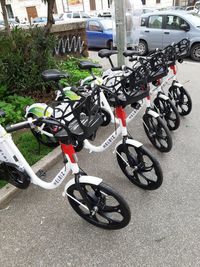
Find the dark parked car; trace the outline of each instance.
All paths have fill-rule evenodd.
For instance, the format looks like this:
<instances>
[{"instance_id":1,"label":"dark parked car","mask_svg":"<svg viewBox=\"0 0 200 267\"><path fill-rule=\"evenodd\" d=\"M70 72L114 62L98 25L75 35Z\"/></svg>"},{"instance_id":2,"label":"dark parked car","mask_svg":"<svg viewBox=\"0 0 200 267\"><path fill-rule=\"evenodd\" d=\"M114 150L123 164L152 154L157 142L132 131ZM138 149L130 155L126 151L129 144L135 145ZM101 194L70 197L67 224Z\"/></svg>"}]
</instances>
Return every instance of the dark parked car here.
<instances>
[{"instance_id":1,"label":"dark parked car","mask_svg":"<svg viewBox=\"0 0 200 267\"><path fill-rule=\"evenodd\" d=\"M87 39L88 43L88 47L101 48L107 48L112 49L113 45L113 40L112 23L112 19L106 18L92 18L87 20L86 29Z\"/></svg>"},{"instance_id":2,"label":"dark parked car","mask_svg":"<svg viewBox=\"0 0 200 267\"><path fill-rule=\"evenodd\" d=\"M178 42L184 38L189 38L191 43L190 51L190 55L193 60L200 61L200 17L196 14L187 13L186 11L172 11L168 10L170 11L156 12L147 14L142 16L139 50L142 55L146 54L149 51L153 50L157 48L163 48L173 42Z\"/></svg>"}]
</instances>

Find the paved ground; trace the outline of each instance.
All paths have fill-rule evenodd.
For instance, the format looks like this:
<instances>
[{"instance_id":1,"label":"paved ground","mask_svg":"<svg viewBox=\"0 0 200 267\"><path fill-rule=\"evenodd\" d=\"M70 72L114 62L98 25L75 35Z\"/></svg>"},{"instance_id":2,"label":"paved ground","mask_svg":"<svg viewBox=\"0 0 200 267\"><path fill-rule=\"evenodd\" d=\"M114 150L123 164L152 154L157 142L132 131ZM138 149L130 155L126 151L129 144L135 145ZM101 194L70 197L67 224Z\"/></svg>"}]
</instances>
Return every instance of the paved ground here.
<instances>
[{"instance_id":1,"label":"paved ground","mask_svg":"<svg viewBox=\"0 0 200 267\"><path fill-rule=\"evenodd\" d=\"M98 266L171 267L200 266L200 183L199 174L200 164L199 160L200 150L200 96L199 87L200 81L198 64L185 63L179 67L181 81L191 80L192 82L185 85L189 90L193 100L193 112L185 118L181 118L181 126L176 132L172 133L174 144L172 151L168 154L162 154L158 152L150 145L142 127L141 113L130 127L130 131L135 138L145 144L159 160L162 166L164 174L164 181L162 187L152 192L144 191L131 184L123 175L117 165L115 157L112 153L112 149L102 154L89 154L85 150L78 155L80 165L90 174L103 177L105 182L110 184L124 195L130 206L132 214L131 223L125 228L119 231L105 231L92 226L77 216L73 211L66 200L61 195L63 187L53 191L46 191L33 186L20 194L13 200L8 209L0 211L0 223L1 227L0 236L0 266L4 267L19 266L85 266L89 267ZM98 133L97 140L98 144L112 129L103 129ZM60 167L61 162L47 173L51 178Z\"/></svg>"}]
</instances>

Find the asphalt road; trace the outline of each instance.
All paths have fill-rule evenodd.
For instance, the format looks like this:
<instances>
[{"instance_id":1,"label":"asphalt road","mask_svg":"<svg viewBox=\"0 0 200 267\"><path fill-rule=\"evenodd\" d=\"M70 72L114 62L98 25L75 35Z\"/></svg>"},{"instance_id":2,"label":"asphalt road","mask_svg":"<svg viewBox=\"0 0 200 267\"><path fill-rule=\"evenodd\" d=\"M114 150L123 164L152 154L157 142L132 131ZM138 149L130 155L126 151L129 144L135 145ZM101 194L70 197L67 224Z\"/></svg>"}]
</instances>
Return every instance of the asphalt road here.
<instances>
[{"instance_id":1,"label":"asphalt road","mask_svg":"<svg viewBox=\"0 0 200 267\"><path fill-rule=\"evenodd\" d=\"M199 106L200 100L200 76L199 65L187 62L179 66L179 80L183 82L191 79L185 86L191 94L193 101L193 111L189 116L182 118L180 128L172 134L174 145L172 151L166 155L155 150L150 144L143 130L141 118L142 111L129 127L130 131L135 139L141 141L160 161L164 174L164 182L158 190L149 192L138 188L132 184L124 177L117 164L115 156L112 152L113 148L101 154L89 154L86 150L78 154L80 166L89 174L102 177L106 183L110 184L126 198L132 213L132 220L126 228L118 231L108 231L99 229L89 224L76 215L66 200L61 195L64 185L56 190L48 191L32 186L15 197L6 210L0 211L0 266L4 267L19 266L53 266L57 267L64 266L85 266L89 267L100 266L169 267L200 266L200 176L199 172L200 168L200 110ZM100 129L95 143L100 143L114 128ZM47 176L53 177L62 164L60 162L50 170Z\"/></svg>"}]
</instances>

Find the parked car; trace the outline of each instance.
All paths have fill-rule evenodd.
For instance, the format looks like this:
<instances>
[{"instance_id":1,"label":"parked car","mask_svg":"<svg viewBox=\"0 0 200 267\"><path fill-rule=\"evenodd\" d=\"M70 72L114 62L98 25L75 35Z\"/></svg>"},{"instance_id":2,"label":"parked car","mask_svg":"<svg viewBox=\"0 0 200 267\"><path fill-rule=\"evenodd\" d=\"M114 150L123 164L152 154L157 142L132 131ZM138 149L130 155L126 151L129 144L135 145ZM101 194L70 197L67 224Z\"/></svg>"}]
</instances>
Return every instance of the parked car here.
<instances>
[{"instance_id":1,"label":"parked car","mask_svg":"<svg viewBox=\"0 0 200 267\"><path fill-rule=\"evenodd\" d=\"M200 1L197 1L194 6L189 6L185 9L188 11L192 11L199 12L200 10Z\"/></svg>"},{"instance_id":2,"label":"parked car","mask_svg":"<svg viewBox=\"0 0 200 267\"><path fill-rule=\"evenodd\" d=\"M42 24L46 24L47 22L47 17L36 17L31 20L31 24L35 25Z\"/></svg>"},{"instance_id":3,"label":"parked car","mask_svg":"<svg viewBox=\"0 0 200 267\"><path fill-rule=\"evenodd\" d=\"M112 24L112 19L108 18L91 18L87 20L86 26L86 30L88 45L88 47L101 48L107 48L112 49L113 45L113 41Z\"/></svg>"},{"instance_id":4,"label":"parked car","mask_svg":"<svg viewBox=\"0 0 200 267\"><path fill-rule=\"evenodd\" d=\"M14 26L19 26L20 24L19 23L14 20L16 19L8 19L8 22L11 28L16 27ZM0 30L3 30L5 28L4 21L5 20L0 20Z\"/></svg>"},{"instance_id":5,"label":"parked car","mask_svg":"<svg viewBox=\"0 0 200 267\"><path fill-rule=\"evenodd\" d=\"M178 42L184 38L189 38L191 42L190 55L193 60L200 61L200 17L196 14L189 13L182 11L180 12L176 11L172 11L168 10L170 11L165 11L147 14L142 16L141 25L141 29L139 45L139 50L141 55L145 55L149 51L159 48L161 49L170 44L174 42Z\"/></svg>"},{"instance_id":6,"label":"parked car","mask_svg":"<svg viewBox=\"0 0 200 267\"><path fill-rule=\"evenodd\" d=\"M168 7L160 8L159 11L172 10L177 10L182 11L180 10L184 10L187 8L184 6L166 6Z\"/></svg>"},{"instance_id":7,"label":"parked car","mask_svg":"<svg viewBox=\"0 0 200 267\"><path fill-rule=\"evenodd\" d=\"M142 7L142 12L143 14L150 13L157 11L159 10L152 8L144 7L143 9Z\"/></svg>"},{"instance_id":8,"label":"parked car","mask_svg":"<svg viewBox=\"0 0 200 267\"><path fill-rule=\"evenodd\" d=\"M102 12L98 12L98 17L112 17L112 15L110 11L100 11Z\"/></svg>"},{"instance_id":9,"label":"parked car","mask_svg":"<svg viewBox=\"0 0 200 267\"><path fill-rule=\"evenodd\" d=\"M66 12L62 14L61 13L60 19L64 21L71 19L75 18L73 19L75 19L79 18L84 19L90 18L90 15L86 14L88 13L78 11L76 12Z\"/></svg>"}]
</instances>

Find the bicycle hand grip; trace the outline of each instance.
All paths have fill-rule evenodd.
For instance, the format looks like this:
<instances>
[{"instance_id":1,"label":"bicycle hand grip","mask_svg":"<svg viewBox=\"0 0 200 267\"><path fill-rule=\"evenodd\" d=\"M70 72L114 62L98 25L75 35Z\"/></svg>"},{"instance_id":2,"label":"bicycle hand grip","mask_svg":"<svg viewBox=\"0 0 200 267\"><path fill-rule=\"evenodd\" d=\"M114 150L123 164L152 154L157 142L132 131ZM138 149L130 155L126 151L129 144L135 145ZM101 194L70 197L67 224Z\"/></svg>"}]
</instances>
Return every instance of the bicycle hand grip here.
<instances>
[{"instance_id":1,"label":"bicycle hand grip","mask_svg":"<svg viewBox=\"0 0 200 267\"><path fill-rule=\"evenodd\" d=\"M28 128L30 128L30 122L28 121L23 121L25 122L21 122L13 125L7 126L5 128L8 133L13 133L11 132L17 131L21 129Z\"/></svg>"},{"instance_id":2,"label":"bicycle hand grip","mask_svg":"<svg viewBox=\"0 0 200 267\"><path fill-rule=\"evenodd\" d=\"M120 67L114 67L110 70L115 71L121 71L122 69L121 65Z\"/></svg>"}]
</instances>

